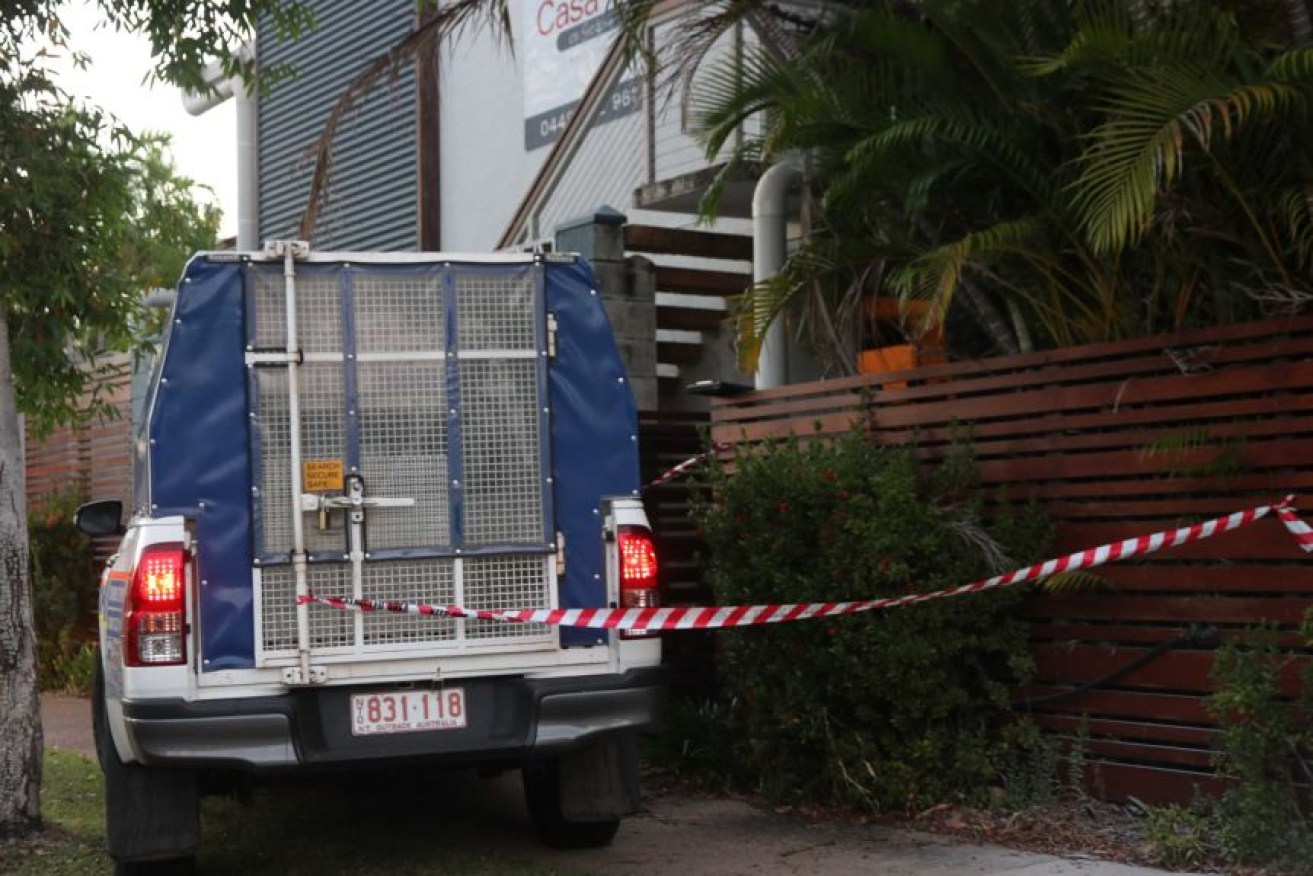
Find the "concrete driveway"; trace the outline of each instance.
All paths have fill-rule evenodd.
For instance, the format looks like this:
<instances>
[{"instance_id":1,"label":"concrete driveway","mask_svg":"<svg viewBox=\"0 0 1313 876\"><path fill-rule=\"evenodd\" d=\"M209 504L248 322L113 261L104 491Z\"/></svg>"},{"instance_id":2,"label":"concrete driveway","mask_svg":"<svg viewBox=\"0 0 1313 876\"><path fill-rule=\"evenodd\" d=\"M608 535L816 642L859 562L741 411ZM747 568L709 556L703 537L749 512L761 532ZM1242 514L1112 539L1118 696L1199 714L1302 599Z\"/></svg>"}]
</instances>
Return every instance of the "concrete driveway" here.
<instances>
[{"instance_id":1,"label":"concrete driveway","mask_svg":"<svg viewBox=\"0 0 1313 876\"><path fill-rule=\"evenodd\" d=\"M612 874L678 873L682 876L711 876L715 874L832 874L836 876L948 876L1154 876L1165 871L1077 858L1068 859L964 842L953 838L871 825L813 824L737 801L681 794L662 794L646 801L646 811L624 822L612 846L604 850L552 855L552 864L569 871ZM503 824L496 841L504 852L527 858L536 854L516 775L508 775L494 781L470 779L459 815L478 826L469 832L472 850L488 840L488 828ZM87 700L55 695L42 695L42 714L46 746L95 757Z\"/></svg>"}]
</instances>

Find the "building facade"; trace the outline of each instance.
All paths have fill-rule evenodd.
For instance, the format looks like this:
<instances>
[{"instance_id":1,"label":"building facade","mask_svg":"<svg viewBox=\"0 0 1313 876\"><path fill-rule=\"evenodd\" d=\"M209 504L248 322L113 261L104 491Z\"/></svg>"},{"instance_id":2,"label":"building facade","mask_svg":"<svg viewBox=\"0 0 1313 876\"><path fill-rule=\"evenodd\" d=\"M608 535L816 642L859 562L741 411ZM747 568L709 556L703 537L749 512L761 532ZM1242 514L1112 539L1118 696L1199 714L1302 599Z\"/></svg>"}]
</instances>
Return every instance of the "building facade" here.
<instances>
[{"instance_id":1,"label":"building facade","mask_svg":"<svg viewBox=\"0 0 1313 876\"><path fill-rule=\"evenodd\" d=\"M643 408L697 408L704 402L683 395L682 387L700 379L751 380L737 371L726 321L729 298L750 285L751 244L747 208L750 180L731 188L712 228L699 223L697 202L717 170L689 131L685 94L620 51L620 23L605 0L522 0L512 5L510 40L485 28L470 28L442 42L440 48L399 64L366 93L354 95L333 144L331 171L312 241L320 249L444 250L454 252L569 248L619 263L600 272L639 283L639 289L602 289L613 298L649 295L652 320L615 319L618 334L645 333L651 350L628 363L639 383L649 374L661 390L639 400ZM340 0L315 0L317 30L299 41L283 43L263 28L257 45L261 64L289 66L296 73L259 98L260 239L297 236L315 165L312 151L336 102L360 72L422 24L412 0L384 0L366 5ZM658 56L678 45L681 20L696 3L658 3L646 32L647 43ZM760 34L745 25L723 35L702 59L705 68L731 63ZM592 252L592 234L578 231L598 216L622 241ZM625 264L635 254L654 262L649 273Z\"/></svg>"}]
</instances>

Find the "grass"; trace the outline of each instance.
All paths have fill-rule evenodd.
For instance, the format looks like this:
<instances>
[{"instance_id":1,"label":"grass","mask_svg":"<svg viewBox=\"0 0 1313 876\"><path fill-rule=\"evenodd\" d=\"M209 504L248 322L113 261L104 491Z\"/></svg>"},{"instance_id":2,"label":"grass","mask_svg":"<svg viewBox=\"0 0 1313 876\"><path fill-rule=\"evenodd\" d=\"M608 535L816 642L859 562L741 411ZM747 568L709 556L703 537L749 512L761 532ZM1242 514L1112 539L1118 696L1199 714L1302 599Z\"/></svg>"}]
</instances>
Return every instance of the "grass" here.
<instances>
[{"instance_id":1,"label":"grass","mask_svg":"<svg viewBox=\"0 0 1313 876\"><path fill-rule=\"evenodd\" d=\"M0 844L0 872L22 876L72 876L76 874L104 874L108 870L103 838L103 799L100 769L93 762L80 756L47 750L43 775L42 802L47 829L43 835L25 841Z\"/></svg>"},{"instance_id":2,"label":"grass","mask_svg":"<svg viewBox=\"0 0 1313 876\"><path fill-rule=\"evenodd\" d=\"M257 790L253 807L227 799L206 798L202 812L203 840L198 862L200 873L297 876L321 873L410 876L455 872L474 874L557 874L572 872L552 865L550 851L537 846L522 815L487 799L505 788L476 789L474 778L464 775L414 772L406 774L382 774L267 787ZM103 835L103 795L100 771L92 761L76 755L47 750L43 786L43 807L47 829L41 836L20 842L0 843L0 872L17 876L100 876L109 870Z\"/></svg>"}]
</instances>

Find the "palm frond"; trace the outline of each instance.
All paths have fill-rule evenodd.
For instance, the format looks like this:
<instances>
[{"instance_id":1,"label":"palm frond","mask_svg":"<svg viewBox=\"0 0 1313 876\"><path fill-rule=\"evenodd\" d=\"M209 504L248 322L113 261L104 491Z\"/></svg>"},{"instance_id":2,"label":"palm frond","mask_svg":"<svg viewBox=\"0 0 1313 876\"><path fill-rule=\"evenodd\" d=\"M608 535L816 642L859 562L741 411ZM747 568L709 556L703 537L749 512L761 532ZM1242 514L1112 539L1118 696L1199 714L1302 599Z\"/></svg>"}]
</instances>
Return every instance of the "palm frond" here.
<instances>
[{"instance_id":1,"label":"palm frond","mask_svg":"<svg viewBox=\"0 0 1313 876\"><path fill-rule=\"evenodd\" d=\"M952 47L957 63L966 67L974 80L984 87L984 92L999 100L1006 100L1006 96L1018 86L1015 80L1016 70L1011 57L1014 44L1006 27L999 27L1002 19L993 3L963 3L958 0L920 0L919 13Z\"/></svg>"},{"instance_id":2,"label":"palm frond","mask_svg":"<svg viewBox=\"0 0 1313 876\"><path fill-rule=\"evenodd\" d=\"M1104 576L1088 571L1079 570L1058 573L1042 579L1037 583L1040 588L1048 592L1067 593L1075 591L1108 590L1116 589L1117 584Z\"/></svg>"},{"instance_id":3,"label":"palm frond","mask_svg":"<svg viewBox=\"0 0 1313 876\"><path fill-rule=\"evenodd\" d=\"M754 371L762 337L771 323L787 314L793 317L792 328L797 335L811 338L814 350L832 372L850 371L860 330L860 306L863 293L877 289L883 261L887 258L890 246L846 236L837 236L822 227L791 254L776 278L755 285L731 302L741 371Z\"/></svg>"},{"instance_id":4,"label":"palm frond","mask_svg":"<svg viewBox=\"0 0 1313 876\"><path fill-rule=\"evenodd\" d=\"M745 122L751 117L776 107L808 88L808 69L789 64L763 49L746 52L741 60L727 59L712 65L699 76L688 106L691 131L703 144L709 158L714 160Z\"/></svg>"},{"instance_id":5,"label":"palm frond","mask_svg":"<svg viewBox=\"0 0 1313 876\"><path fill-rule=\"evenodd\" d=\"M948 517L945 521L947 528L969 547L983 558L992 574L1000 574L1014 565L1014 561L1005 553L1003 547L990 533L980 521L969 515L957 515Z\"/></svg>"},{"instance_id":6,"label":"palm frond","mask_svg":"<svg viewBox=\"0 0 1313 876\"><path fill-rule=\"evenodd\" d=\"M844 28L836 28L816 42L811 53L813 57L833 59L859 75L861 70L873 64L885 65L892 75L886 81L891 87L871 96L893 101L908 93L956 92L961 86L961 78L949 47L941 35L928 28L917 18L903 14L888 4L876 3L847 18Z\"/></svg>"},{"instance_id":7,"label":"palm frond","mask_svg":"<svg viewBox=\"0 0 1313 876\"><path fill-rule=\"evenodd\" d=\"M1232 11L1210 3L1172 3L1138 9L1124 0L1091 0L1077 5L1075 16L1078 26L1069 45L1045 65L1051 72L1061 68L1084 70L1100 67L1123 70L1132 67L1151 67L1163 59L1188 58L1205 68L1216 69L1228 67L1242 50L1241 30Z\"/></svg>"},{"instance_id":8,"label":"palm frond","mask_svg":"<svg viewBox=\"0 0 1313 876\"><path fill-rule=\"evenodd\" d=\"M933 165L927 168L919 169L906 179L904 204L906 212L911 214L923 213L931 206L937 189L951 184L954 178L973 164L965 158L952 158ZM833 195L833 188L826 196Z\"/></svg>"},{"instance_id":9,"label":"palm frond","mask_svg":"<svg viewBox=\"0 0 1313 876\"><path fill-rule=\"evenodd\" d=\"M718 170L700 199L697 210L700 223L708 226L719 216L720 204L728 184L750 177L753 169L763 164L759 143L747 142L732 152L729 158Z\"/></svg>"},{"instance_id":10,"label":"palm frond","mask_svg":"<svg viewBox=\"0 0 1313 876\"><path fill-rule=\"evenodd\" d=\"M1050 0L1016 0L1006 6L1006 11L1011 13L1015 26L1008 28L1014 32L1017 42L1017 58L1034 55L1054 45L1063 43L1069 38L1076 23L1065 4L1055 3Z\"/></svg>"},{"instance_id":11,"label":"palm frond","mask_svg":"<svg viewBox=\"0 0 1313 876\"><path fill-rule=\"evenodd\" d=\"M1001 222L990 227L970 232L958 239L938 246L893 273L889 282L890 288L902 297L930 302L922 330L928 330L943 323L960 283L972 260L984 259L1006 253L1027 252L1029 247L1044 231L1044 223L1034 215L1018 219Z\"/></svg>"},{"instance_id":12,"label":"palm frond","mask_svg":"<svg viewBox=\"0 0 1313 876\"><path fill-rule=\"evenodd\" d=\"M1027 74L1039 77L1049 76L1069 69L1107 64L1121 65L1127 62L1127 46L1134 33L1133 24L1127 3L1114 3L1103 9L1078 17L1079 27L1069 43L1059 53L1047 57L1034 55L1018 61L1019 68Z\"/></svg>"},{"instance_id":13,"label":"palm frond","mask_svg":"<svg viewBox=\"0 0 1313 876\"><path fill-rule=\"evenodd\" d=\"M1176 457L1203 449L1216 441L1207 429L1201 427L1186 432L1155 439L1145 444L1139 451L1140 459L1149 460L1162 456Z\"/></svg>"},{"instance_id":14,"label":"palm frond","mask_svg":"<svg viewBox=\"0 0 1313 876\"><path fill-rule=\"evenodd\" d=\"M653 64L653 74L662 77L658 88L669 96L674 94L701 66L715 44L741 24L752 23L760 15L771 15L772 11L756 0L716 0L709 2L689 5L688 14L681 16L667 42L669 48L658 58L649 57ZM658 4L653 0L616 0L613 6L619 18L623 34L632 51L645 53L645 37L650 15Z\"/></svg>"},{"instance_id":15,"label":"palm frond","mask_svg":"<svg viewBox=\"0 0 1313 876\"><path fill-rule=\"evenodd\" d=\"M1290 248L1292 257L1299 268L1306 269L1313 260L1313 199L1313 185L1294 188L1278 194L1275 199L1276 212L1284 228L1284 235Z\"/></svg>"},{"instance_id":16,"label":"palm frond","mask_svg":"<svg viewBox=\"0 0 1313 876\"><path fill-rule=\"evenodd\" d=\"M1121 76L1101 105L1109 119L1091 133L1088 145L1078 161L1079 174L1072 186L1073 201L1082 227L1095 253L1112 253L1139 239L1156 208L1161 192L1173 186L1183 169L1187 149L1192 146L1206 153L1218 141L1230 140L1250 122L1275 116L1300 98L1292 87L1279 82L1223 83L1210 73L1179 64L1170 72L1161 69L1154 75Z\"/></svg>"},{"instance_id":17,"label":"palm frond","mask_svg":"<svg viewBox=\"0 0 1313 876\"><path fill-rule=\"evenodd\" d=\"M775 281L744 294L735 310L747 359L768 320L786 314L791 332L811 323L831 355L842 356L852 330L844 314L870 285L935 302L932 316L941 319L960 289L971 352L1002 344L990 309L1020 313L1026 325L1044 332L1037 345L1099 340L1230 318L1255 310L1250 291L1301 290L1313 261L1313 160L1304 158L1313 127L1313 50L1291 48L1283 11L1275 0L1064 0L915 0L770 5L746 0L698 4L683 56L700 59L687 104L692 126L710 155L727 162L703 204L711 212L725 181L788 152L806 154L809 166L808 239ZM749 47L732 58L696 48L755 17L786 23L793 36L788 53Z\"/></svg>"},{"instance_id":18,"label":"palm frond","mask_svg":"<svg viewBox=\"0 0 1313 876\"><path fill-rule=\"evenodd\" d=\"M1053 169L1044 166L1042 158L1026 150L1013 131L1006 132L988 124L940 115L923 115L895 121L853 145L846 156L850 174L861 175L873 167L896 165L902 155L910 151L924 152L933 146L947 146L961 156L969 156L988 165L1028 193L1037 205L1049 206L1057 203Z\"/></svg>"},{"instance_id":19,"label":"palm frond","mask_svg":"<svg viewBox=\"0 0 1313 876\"><path fill-rule=\"evenodd\" d=\"M1162 460L1164 474L1171 478L1190 477L1231 477L1243 472L1247 468L1244 437L1238 433L1217 436L1202 427L1183 433L1154 439L1141 448L1140 457L1144 460Z\"/></svg>"},{"instance_id":20,"label":"palm frond","mask_svg":"<svg viewBox=\"0 0 1313 876\"><path fill-rule=\"evenodd\" d=\"M1313 47L1299 47L1285 52L1279 55L1271 61L1266 70L1266 77L1280 82L1308 84L1313 81Z\"/></svg>"}]
</instances>

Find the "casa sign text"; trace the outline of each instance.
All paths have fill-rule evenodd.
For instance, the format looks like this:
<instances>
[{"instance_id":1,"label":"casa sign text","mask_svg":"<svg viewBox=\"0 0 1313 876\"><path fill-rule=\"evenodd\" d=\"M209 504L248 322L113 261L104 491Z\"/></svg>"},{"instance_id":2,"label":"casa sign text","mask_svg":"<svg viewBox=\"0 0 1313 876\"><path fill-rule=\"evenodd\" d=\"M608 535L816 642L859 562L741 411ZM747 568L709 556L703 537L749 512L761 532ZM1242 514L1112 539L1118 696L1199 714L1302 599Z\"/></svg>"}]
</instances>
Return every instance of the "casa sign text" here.
<instances>
[{"instance_id":1,"label":"casa sign text","mask_svg":"<svg viewBox=\"0 0 1313 876\"><path fill-rule=\"evenodd\" d=\"M597 14L603 10L601 0L543 0L537 9L536 21L538 34L546 37L565 29Z\"/></svg>"}]
</instances>

